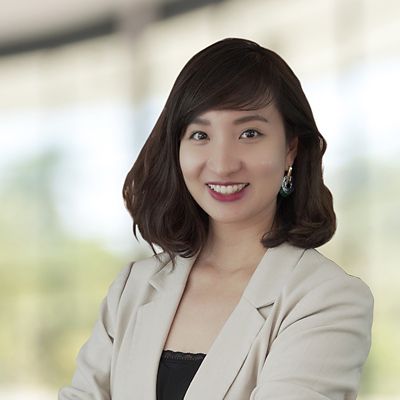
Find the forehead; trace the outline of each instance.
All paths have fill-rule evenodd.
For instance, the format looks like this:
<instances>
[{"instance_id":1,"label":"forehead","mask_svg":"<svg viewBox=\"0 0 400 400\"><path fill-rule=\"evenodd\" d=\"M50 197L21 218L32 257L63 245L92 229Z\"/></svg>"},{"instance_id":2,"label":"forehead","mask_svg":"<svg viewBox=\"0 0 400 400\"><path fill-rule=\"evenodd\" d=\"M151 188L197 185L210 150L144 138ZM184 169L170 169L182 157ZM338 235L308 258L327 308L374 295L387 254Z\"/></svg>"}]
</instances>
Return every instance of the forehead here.
<instances>
[{"instance_id":1,"label":"forehead","mask_svg":"<svg viewBox=\"0 0 400 400\"><path fill-rule=\"evenodd\" d=\"M197 115L190 123L191 124L212 125L213 122L222 122L224 121L236 124L244 123L250 121L258 121L266 123L271 122L280 118L280 114L273 101L266 106L260 108L248 110L217 109L211 109Z\"/></svg>"}]
</instances>

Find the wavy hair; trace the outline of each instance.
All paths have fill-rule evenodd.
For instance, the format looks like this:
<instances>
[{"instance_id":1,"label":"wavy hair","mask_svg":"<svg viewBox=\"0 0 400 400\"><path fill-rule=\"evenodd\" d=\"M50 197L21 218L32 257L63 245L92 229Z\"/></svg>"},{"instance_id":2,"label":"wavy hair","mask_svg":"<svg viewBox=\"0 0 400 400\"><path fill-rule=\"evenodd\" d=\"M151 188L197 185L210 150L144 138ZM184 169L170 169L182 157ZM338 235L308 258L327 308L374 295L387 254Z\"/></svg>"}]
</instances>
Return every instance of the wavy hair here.
<instances>
[{"instance_id":1,"label":"wavy hair","mask_svg":"<svg viewBox=\"0 0 400 400\"><path fill-rule=\"evenodd\" d=\"M212 109L253 110L261 108L273 101L283 119L287 140L298 137L297 155L293 167L294 192L286 199L278 195L276 212L272 229L263 235L261 242L266 248L277 246L285 241L302 248L318 247L330 240L336 229L336 220L331 193L323 182L322 157L326 149L326 142L316 126L312 111L298 79L288 65L278 54L249 40L234 38L229 38L217 42L204 49L191 58L177 77L161 114L126 178L123 187L123 197L127 208L133 219L133 233L137 240L137 229L156 255L154 244L158 246L174 260L175 256L190 257L200 251L206 242L209 224L208 216L194 200L185 185L179 162L179 150L181 137L189 123L199 114Z\"/></svg>"}]
</instances>

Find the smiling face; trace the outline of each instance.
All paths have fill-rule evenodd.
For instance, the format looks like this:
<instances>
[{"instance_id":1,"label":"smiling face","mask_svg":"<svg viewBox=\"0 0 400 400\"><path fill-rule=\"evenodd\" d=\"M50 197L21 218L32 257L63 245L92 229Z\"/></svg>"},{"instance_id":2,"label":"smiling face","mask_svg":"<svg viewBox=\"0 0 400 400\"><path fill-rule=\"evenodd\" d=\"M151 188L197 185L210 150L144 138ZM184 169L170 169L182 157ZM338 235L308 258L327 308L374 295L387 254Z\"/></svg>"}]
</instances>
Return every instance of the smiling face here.
<instances>
[{"instance_id":1,"label":"smiling face","mask_svg":"<svg viewBox=\"0 0 400 400\"><path fill-rule=\"evenodd\" d=\"M210 110L198 116L187 127L180 142L179 159L182 172L187 188L198 205L209 215L211 223L254 223L258 225L264 222L268 230L275 214L277 197L285 170L293 164L297 148L297 140L287 143L282 117L274 104L270 103L267 107L256 110L245 111L231 110Z\"/></svg>"}]
</instances>

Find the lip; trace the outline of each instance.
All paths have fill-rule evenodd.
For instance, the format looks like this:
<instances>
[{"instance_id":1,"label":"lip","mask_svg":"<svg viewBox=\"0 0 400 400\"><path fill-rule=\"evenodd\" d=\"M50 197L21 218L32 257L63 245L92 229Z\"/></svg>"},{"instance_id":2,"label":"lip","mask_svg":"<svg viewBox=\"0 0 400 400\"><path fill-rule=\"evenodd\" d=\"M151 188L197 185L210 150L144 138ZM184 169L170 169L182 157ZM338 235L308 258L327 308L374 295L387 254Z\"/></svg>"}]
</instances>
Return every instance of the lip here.
<instances>
[{"instance_id":1,"label":"lip","mask_svg":"<svg viewBox=\"0 0 400 400\"><path fill-rule=\"evenodd\" d=\"M207 189L211 196L215 199L222 202L231 202L236 201L242 199L245 195L247 191L249 184L248 184L240 191L235 193L229 194L221 194L217 192L216 192L209 187L207 185ZM209 183L217 185L219 183ZM221 185L220 182L219 185ZM224 184L227 185L227 183ZM236 184L238 183L233 183Z\"/></svg>"},{"instance_id":2,"label":"lip","mask_svg":"<svg viewBox=\"0 0 400 400\"><path fill-rule=\"evenodd\" d=\"M207 182L206 185L210 184L213 185L218 185L222 186L235 185L243 184L247 184L249 183L241 182Z\"/></svg>"}]
</instances>

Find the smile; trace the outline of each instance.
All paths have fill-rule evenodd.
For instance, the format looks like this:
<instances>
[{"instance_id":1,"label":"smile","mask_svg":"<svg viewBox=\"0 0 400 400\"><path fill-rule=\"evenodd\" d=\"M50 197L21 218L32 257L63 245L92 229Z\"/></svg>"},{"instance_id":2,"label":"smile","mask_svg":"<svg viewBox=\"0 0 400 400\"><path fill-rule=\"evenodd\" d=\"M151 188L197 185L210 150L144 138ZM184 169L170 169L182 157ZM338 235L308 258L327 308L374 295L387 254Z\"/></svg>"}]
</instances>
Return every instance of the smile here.
<instances>
[{"instance_id":1,"label":"smile","mask_svg":"<svg viewBox=\"0 0 400 400\"><path fill-rule=\"evenodd\" d=\"M239 192L245 188L249 184L245 184L225 185L219 185L207 184L208 187L214 191L221 194L225 194L228 195Z\"/></svg>"}]
</instances>

